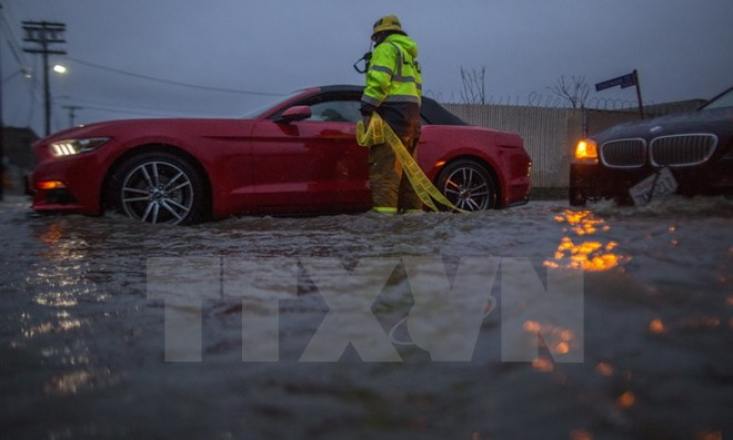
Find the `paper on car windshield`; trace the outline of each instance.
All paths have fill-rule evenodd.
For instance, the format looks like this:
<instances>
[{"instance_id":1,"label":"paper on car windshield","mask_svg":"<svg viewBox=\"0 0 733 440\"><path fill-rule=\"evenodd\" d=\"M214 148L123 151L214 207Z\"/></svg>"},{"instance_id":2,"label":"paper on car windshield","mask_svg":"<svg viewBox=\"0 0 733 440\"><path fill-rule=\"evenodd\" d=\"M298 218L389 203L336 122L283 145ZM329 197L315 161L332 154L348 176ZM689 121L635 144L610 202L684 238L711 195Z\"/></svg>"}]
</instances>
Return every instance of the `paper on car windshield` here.
<instances>
[{"instance_id":1,"label":"paper on car windshield","mask_svg":"<svg viewBox=\"0 0 733 440\"><path fill-rule=\"evenodd\" d=\"M630 189L629 193L634 201L635 205L642 206L648 204L651 200L671 194L677 190L678 184L669 168L663 168L661 171L646 178Z\"/></svg>"}]
</instances>

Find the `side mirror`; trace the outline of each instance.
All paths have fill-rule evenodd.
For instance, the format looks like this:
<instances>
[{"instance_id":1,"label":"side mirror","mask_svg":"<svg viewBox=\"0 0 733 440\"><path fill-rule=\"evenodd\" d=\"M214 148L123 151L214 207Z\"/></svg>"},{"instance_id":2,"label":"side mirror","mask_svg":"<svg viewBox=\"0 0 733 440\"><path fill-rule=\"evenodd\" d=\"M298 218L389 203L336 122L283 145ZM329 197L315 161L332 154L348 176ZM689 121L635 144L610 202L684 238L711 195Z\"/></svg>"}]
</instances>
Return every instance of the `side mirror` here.
<instances>
[{"instance_id":1,"label":"side mirror","mask_svg":"<svg viewBox=\"0 0 733 440\"><path fill-rule=\"evenodd\" d=\"M284 111L281 115L276 122L279 123L287 123L299 121L310 118L313 115L309 106L293 106Z\"/></svg>"}]
</instances>

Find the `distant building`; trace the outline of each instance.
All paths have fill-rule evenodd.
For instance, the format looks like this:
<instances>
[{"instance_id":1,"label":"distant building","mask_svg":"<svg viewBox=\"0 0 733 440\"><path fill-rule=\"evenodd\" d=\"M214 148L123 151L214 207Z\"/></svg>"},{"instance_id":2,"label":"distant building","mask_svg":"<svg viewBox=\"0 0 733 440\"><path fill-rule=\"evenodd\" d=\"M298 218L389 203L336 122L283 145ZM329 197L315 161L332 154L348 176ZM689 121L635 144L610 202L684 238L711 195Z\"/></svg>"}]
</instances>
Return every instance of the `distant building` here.
<instances>
[{"instance_id":1,"label":"distant building","mask_svg":"<svg viewBox=\"0 0 733 440\"><path fill-rule=\"evenodd\" d=\"M7 192L16 193L22 193L25 187L24 178L35 167L35 161L31 147L39 138L32 129L28 128L8 127L3 127L3 137L4 141L3 146L5 169L5 183Z\"/></svg>"},{"instance_id":2,"label":"distant building","mask_svg":"<svg viewBox=\"0 0 733 440\"><path fill-rule=\"evenodd\" d=\"M700 99L693 99L689 100L670 102L660 104L643 106L645 114L652 116L659 116L669 114L694 111L704 104L708 102L708 100Z\"/></svg>"}]
</instances>

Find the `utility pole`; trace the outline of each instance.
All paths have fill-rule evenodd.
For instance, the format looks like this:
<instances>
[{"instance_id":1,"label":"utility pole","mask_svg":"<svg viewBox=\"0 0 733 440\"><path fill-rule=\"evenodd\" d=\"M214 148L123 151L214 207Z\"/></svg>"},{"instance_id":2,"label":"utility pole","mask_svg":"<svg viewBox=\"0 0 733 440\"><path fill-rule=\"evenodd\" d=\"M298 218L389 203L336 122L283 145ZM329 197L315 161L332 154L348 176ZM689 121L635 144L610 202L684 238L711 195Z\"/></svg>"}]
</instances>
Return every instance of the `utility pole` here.
<instances>
[{"instance_id":1,"label":"utility pole","mask_svg":"<svg viewBox=\"0 0 733 440\"><path fill-rule=\"evenodd\" d=\"M51 99L49 77L49 64L48 59L49 55L66 55L65 51L48 49L51 44L67 43L63 38L63 34L66 29L66 25L62 23L23 21L23 28L26 32L26 36L23 41L40 44L40 49L33 49L23 48L24 52L43 55L44 91L45 115L45 135L48 136L51 130Z\"/></svg>"},{"instance_id":2,"label":"utility pole","mask_svg":"<svg viewBox=\"0 0 733 440\"><path fill-rule=\"evenodd\" d=\"M4 131L3 108L2 84L0 81L0 201L3 201L4 197L5 168L4 139ZM0 38L0 76L2 76L2 64L1 60L2 50L2 41ZM0 14L1 16L3 7L0 3ZM0 17L0 26L2 22L2 17Z\"/></svg>"},{"instance_id":3,"label":"utility pole","mask_svg":"<svg viewBox=\"0 0 733 440\"><path fill-rule=\"evenodd\" d=\"M74 128L75 124L75 110L79 110L84 108L80 106L69 105L71 106L63 106L63 109L69 110L69 126Z\"/></svg>"}]
</instances>

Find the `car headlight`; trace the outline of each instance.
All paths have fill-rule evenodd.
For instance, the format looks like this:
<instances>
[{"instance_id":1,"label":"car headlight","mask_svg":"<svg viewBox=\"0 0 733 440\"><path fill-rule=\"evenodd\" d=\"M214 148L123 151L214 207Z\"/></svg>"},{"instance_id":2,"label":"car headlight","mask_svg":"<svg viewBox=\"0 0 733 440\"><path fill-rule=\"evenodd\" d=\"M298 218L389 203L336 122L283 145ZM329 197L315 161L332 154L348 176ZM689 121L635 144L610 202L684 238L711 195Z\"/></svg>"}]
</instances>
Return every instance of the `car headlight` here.
<instances>
[{"instance_id":1,"label":"car headlight","mask_svg":"<svg viewBox=\"0 0 733 440\"><path fill-rule=\"evenodd\" d=\"M581 139L577 144L575 149L574 158L574 163L597 164L598 162L598 153L597 146L596 142L590 139Z\"/></svg>"},{"instance_id":2,"label":"car headlight","mask_svg":"<svg viewBox=\"0 0 733 440\"><path fill-rule=\"evenodd\" d=\"M87 138L83 139L74 139L55 142L50 145L51 152L57 157L74 155L94 150L107 142L111 138Z\"/></svg>"}]
</instances>

